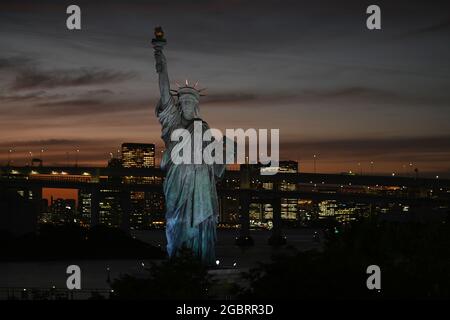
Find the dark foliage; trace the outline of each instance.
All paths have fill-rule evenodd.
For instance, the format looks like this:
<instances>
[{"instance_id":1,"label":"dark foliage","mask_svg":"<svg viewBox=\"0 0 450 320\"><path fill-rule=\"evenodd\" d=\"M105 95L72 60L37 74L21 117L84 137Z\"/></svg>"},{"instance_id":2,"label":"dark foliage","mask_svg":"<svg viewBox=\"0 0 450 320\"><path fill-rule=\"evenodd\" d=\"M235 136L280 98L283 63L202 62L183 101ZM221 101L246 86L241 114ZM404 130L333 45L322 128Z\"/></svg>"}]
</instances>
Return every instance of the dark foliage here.
<instances>
[{"instance_id":1,"label":"dark foliage","mask_svg":"<svg viewBox=\"0 0 450 320\"><path fill-rule=\"evenodd\" d=\"M263 264L243 275L249 283L249 287L240 287L239 297L244 298L290 299L327 298L341 299L350 298L362 299L385 298L418 298L422 299L433 298L450 298L450 225L448 221L430 224L379 222L375 220L362 220L340 229L334 228L329 231L323 251L299 252L293 249L292 254L274 257L273 263ZM366 272L367 267L373 264L381 267L381 290L367 290L366 281L369 276Z\"/></svg>"},{"instance_id":2,"label":"dark foliage","mask_svg":"<svg viewBox=\"0 0 450 320\"><path fill-rule=\"evenodd\" d=\"M114 291L113 299L134 300L157 299L161 300L168 299L205 299L209 297L208 291L212 284L212 280L208 274L207 269L198 258L194 256L190 250L185 249L180 251L178 256L164 261L160 263L152 263L148 270L149 274L147 278L139 278L128 275L125 275L114 281L111 285Z\"/></svg>"}]
</instances>

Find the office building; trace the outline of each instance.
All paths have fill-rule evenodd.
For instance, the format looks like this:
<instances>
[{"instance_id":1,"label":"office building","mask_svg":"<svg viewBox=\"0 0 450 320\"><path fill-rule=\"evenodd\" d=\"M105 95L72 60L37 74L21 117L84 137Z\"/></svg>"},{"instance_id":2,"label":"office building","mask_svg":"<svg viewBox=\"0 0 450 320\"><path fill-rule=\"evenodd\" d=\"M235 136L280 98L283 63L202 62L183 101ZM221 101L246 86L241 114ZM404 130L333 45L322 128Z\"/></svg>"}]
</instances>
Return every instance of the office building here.
<instances>
[{"instance_id":1,"label":"office building","mask_svg":"<svg viewBox=\"0 0 450 320\"><path fill-rule=\"evenodd\" d=\"M122 166L125 168L150 168L155 167L155 144L130 143L123 143L121 148L122 158Z\"/></svg>"}]
</instances>

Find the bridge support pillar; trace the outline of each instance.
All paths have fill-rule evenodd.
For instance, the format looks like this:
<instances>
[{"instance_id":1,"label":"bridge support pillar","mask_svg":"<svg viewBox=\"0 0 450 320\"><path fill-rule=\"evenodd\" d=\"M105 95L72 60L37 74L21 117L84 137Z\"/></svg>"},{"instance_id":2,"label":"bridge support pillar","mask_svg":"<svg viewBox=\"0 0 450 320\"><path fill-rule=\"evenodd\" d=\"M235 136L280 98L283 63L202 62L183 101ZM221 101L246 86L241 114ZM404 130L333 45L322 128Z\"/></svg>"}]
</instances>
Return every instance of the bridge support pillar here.
<instances>
[{"instance_id":1,"label":"bridge support pillar","mask_svg":"<svg viewBox=\"0 0 450 320\"><path fill-rule=\"evenodd\" d=\"M236 239L236 245L243 246L250 246L255 243L250 235L250 223L249 219L250 199L250 190L241 190L239 197L239 217L241 226L239 235Z\"/></svg>"},{"instance_id":2,"label":"bridge support pillar","mask_svg":"<svg viewBox=\"0 0 450 320\"><path fill-rule=\"evenodd\" d=\"M100 192L98 188L92 188L91 193L91 209L90 226L93 227L99 224L99 204Z\"/></svg>"},{"instance_id":3,"label":"bridge support pillar","mask_svg":"<svg viewBox=\"0 0 450 320\"><path fill-rule=\"evenodd\" d=\"M42 213L42 189L41 187L37 187L32 189L33 201L34 201L37 208L37 213L39 217Z\"/></svg>"},{"instance_id":4,"label":"bridge support pillar","mask_svg":"<svg viewBox=\"0 0 450 320\"><path fill-rule=\"evenodd\" d=\"M276 246L278 245L282 245L286 244L286 237L282 235L282 230L281 207L281 198L279 197L275 197L271 202L273 210L273 223L272 234L268 240L268 244Z\"/></svg>"},{"instance_id":5,"label":"bridge support pillar","mask_svg":"<svg viewBox=\"0 0 450 320\"><path fill-rule=\"evenodd\" d=\"M121 229L127 233L129 233L130 229L130 213L132 208L131 207L131 199L130 197L131 195L129 190L126 189L121 191L120 198L120 202L122 211L121 228Z\"/></svg>"}]
</instances>

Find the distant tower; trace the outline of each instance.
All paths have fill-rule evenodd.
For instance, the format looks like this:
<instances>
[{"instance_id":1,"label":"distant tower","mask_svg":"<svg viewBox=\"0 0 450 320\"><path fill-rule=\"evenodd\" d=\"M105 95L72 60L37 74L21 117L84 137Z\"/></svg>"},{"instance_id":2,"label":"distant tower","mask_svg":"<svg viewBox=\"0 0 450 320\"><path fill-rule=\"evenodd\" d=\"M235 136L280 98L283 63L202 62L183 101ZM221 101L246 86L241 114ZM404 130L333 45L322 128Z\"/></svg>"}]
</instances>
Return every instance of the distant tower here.
<instances>
[{"instance_id":1,"label":"distant tower","mask_svg":"<svg viewBox=\"0 0 450 320\"><path fill-rule=\"evenodd\" d=\"M164 199L162 195L156 194L152 192L144 191L130 191L130 200L129 225L131 229L138 229L150 226L155 219L156 221L161 210L162 211L161 207ZM155 144L128 143L124 143L121 148L122 156L122 166L125 168L155 168ZM141 184L154 183L155 181L155 177L148 176L150 177L124 177L125 181L127 181Z\"/></svg>"},{"instance_id":2,"label":"distant tower","mask_svg":"<svg viewBox=\"0 0 450 320\"><path fill-rule=\"evenodd\" d=\"M153 144L127 143L123 143L121 148L122 156L122 163L123 167L128 168L150 168L155 167L155 145Z\"/></svg>"}]
</instances>

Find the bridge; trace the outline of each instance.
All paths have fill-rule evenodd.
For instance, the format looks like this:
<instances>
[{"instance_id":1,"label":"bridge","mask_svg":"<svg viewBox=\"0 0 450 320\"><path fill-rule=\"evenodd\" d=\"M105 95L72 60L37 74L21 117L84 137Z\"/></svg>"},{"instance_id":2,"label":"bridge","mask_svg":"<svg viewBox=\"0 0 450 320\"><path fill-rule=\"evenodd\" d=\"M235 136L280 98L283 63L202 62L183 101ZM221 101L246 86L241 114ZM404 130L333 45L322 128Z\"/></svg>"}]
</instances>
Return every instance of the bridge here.
<instances>
[{"instance_id":1,"label":"bridge","mask_svg":"<svg viewBox=\"0 0 450 320\"><path fill-rule=\"evenodd\" d=\"M230 196L239 200L239 216L241 228L241 238L245 239L249 237L249 211L251 203L271 203L273 210L273 237L281 238L281 199L306 199L315 201L334 200L345 202L365 203L371 205L384 205L388 203L400 203L411 206L431 207L436 206L447 206L450 202L450 180L412 177L352 175L346 174L280 173L273 175L261 175L258 167L243 164L240 171L226 171L224 178L218 184L219 199ZM164 178L164 172L158 168L64 167L17 167L5 166L0 168L0 187L10 189L26 191L33 190L34 200L39 201L42 197L42 188L72 189L85 190L91 194L91 225L99 224L99 190L118 190L120 194L120 201L123 212L123 229L129 230L130 198L130 191L142 191L163 194L162 185Z\"/></svg>"}]
</instances>

